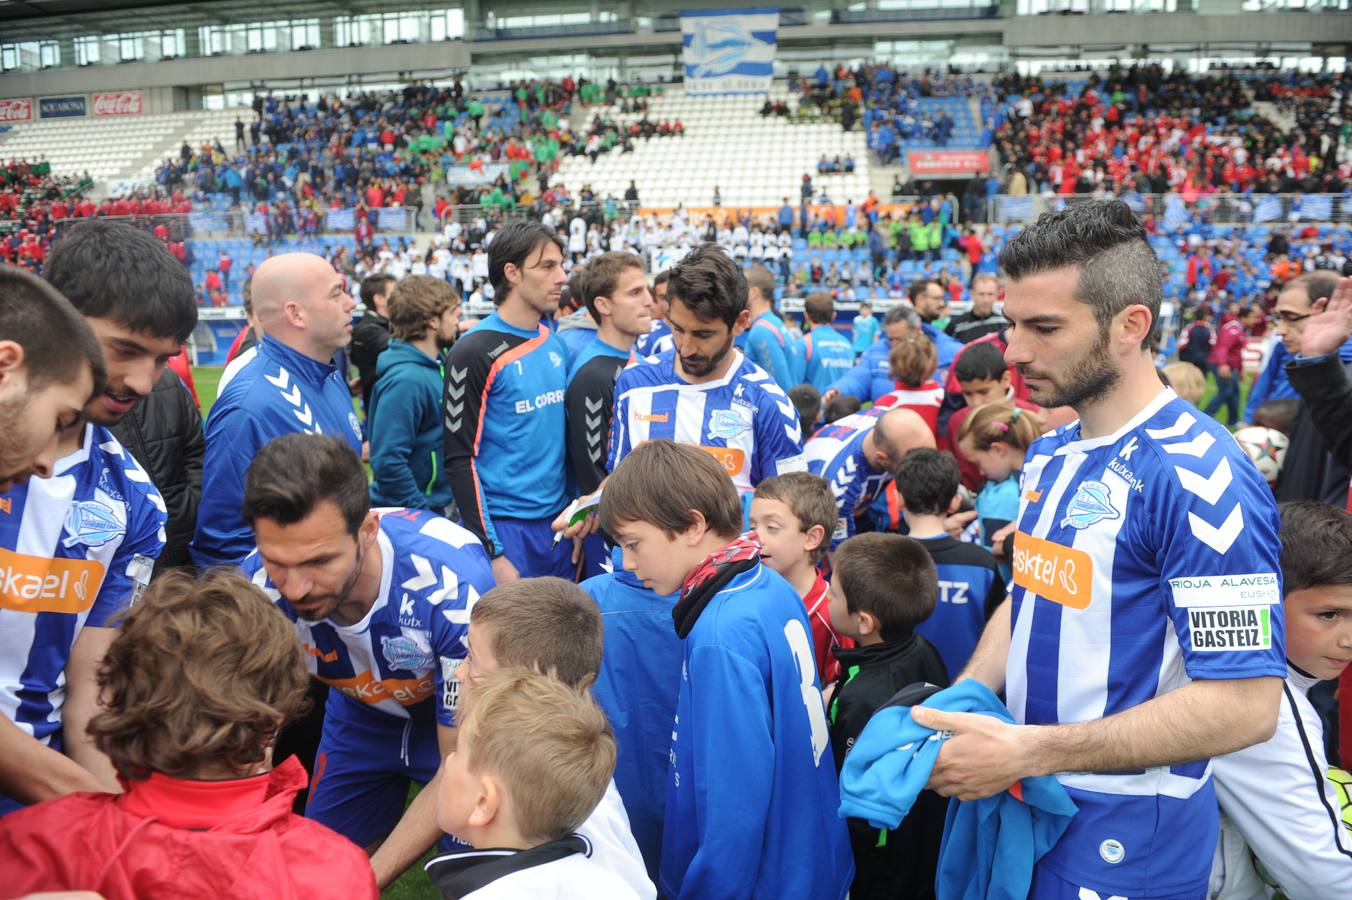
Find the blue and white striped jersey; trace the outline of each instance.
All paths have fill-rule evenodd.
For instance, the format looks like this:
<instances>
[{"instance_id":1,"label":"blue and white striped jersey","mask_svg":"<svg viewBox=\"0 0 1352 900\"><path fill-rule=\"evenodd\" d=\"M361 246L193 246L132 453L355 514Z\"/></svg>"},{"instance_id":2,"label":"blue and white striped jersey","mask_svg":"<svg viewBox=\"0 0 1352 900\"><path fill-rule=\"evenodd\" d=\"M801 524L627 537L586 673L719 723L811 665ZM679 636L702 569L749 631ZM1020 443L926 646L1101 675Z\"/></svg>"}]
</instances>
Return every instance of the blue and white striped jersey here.
<instances>
[{"instance_id":1,"label":"blue and white striped jersey","mask_svg":"<svg viewBox=\"0 0 1352 900\"><path fill-rule=\"evenodd\" d=\"M299 618L271 582L257 549L240 564L241 570L271 597L294 623L312 674L339 691L345 699L399 719L453 726L459 683L454 674L466 652L470 609L480 596L494 586L490 560L478 539L468 530L428 511L411 509L382 509L377 540L381 555L382 571L380 594L364 619L348 627L325 620L312 622Z\"/></svg>"},{"instance_id":2,"label":"blue and white striped jersey","mask_svg":"<svg viewBox=\"0 0 1352 900\"><path fill-rule=\"evenodd\" d=\"M689 384L675 372L675 351L641 361L625 369L617 379L607 467L610 472L637 445L648 439L665 439L702 448L720 460L740 493L748 495L763 478L805 470L798 413L786 394L765 371L734 350L735 359L725 378L701 384Z\"/></svg>"},{"instance_id":3,"label":"blue and white striped jersey","mask_svg":"<svg viewBox=\"0 0 1352 900\"><path fill-rule=\"evenodd\" d=\"M109 627L109 619L134 603L149 582L153 565L165 543L166 505L148 475L105 427L86 424L82 447L57 462L51 479L34 478L0 496L0 709L25 732L58 749L66 684L65 669L73 645L82 627Z\"/></svg>"},{"instance_id":4,"label":"blue and white striped jersey","mask_svg":"<svg viewBox=\"0 0 1352 900\"><path fill-rule=\"evenodd\" d=\"M1073 723L1100 719L1139 705L1197 679L1234 679L1285 675L1277 510L1269 487L1226 430L1167 389L1114 435L1082 440L1077 421L1033 443L1022 473L1019 517L1013 554L1012 635L1006 675L1007 704L1016 721L1031 724ZM1072 882L1132 898L1203 894L1219 825L1209 759L1146 771L1058 774L1080 811L1044 862L1054 873Z\"/></svg>"},{"instance_id":5,"label":"blue and white striped jersey","mask_svg":"<svg viewBox=\"0 0 1352 900\"><path fill-rule=\"evenodd\" d=\"M655 356L675 348L670 328L664 320L655 319L649 333L638 337L635 343L634 351L636 355L642 357Z\"/></svg>"},{"instance_id":6,"label":"blue and white striped jersey","mask_svg":"<svg viewBox=\"0 0 1352 900\"><path fill-rule=\"evenodd\" d=\"M831 541L831 550L856 532L855 513L866 509L876 500L892 479L892 471L874 469L868 460L864 448L864 440L888 408L872 407L866 411L846 416L819 429L807 442L804 449L808 471L825 478L830 484L837 503L838 519Z\"/></svg>"}]
</instances>

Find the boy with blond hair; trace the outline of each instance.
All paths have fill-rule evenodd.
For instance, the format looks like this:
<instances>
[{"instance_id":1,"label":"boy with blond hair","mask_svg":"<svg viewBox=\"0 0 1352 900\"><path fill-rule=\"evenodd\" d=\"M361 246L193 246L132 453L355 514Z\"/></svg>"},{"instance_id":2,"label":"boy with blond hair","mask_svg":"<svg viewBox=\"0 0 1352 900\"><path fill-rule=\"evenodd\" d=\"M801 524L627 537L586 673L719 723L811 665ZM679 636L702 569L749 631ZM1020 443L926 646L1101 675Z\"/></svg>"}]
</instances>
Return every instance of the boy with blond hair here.
<instances>
[{"instance_id":1,"label":"boy with blond hair","mask_svg":"<svg viewBox=\"0 0 1352 900\"><path fill-rule=\"evenodd\" d=\"M836 502L829 483L822 477L805 473L791 473L767 479L758 485L750 508L750 525L761 545L761 561L786 579L803 600L811 630L817 672L823 685L834 681L839 672L839 663L832 654L833 648L853 646L853 641L840 635L831 622L827 595L828 585L817 566L824 559L837 523Z\"/></svg>"},{"instance_id":2,"label":"boy with blond hair","mask_svg":"<svg viewBox=\"0 0 1352 900\"><path fill-rule=\"evenodd\" d=\"M481 675L509 668L546 672L570 687L588 693L599 674L604 644L602 618L595 602L579 586L562 579L546 577L505 584L486 593L471 609L469 628L469 652L457 672L462 694L474 691ZM591 843L590 859L628 882L636 897L652 900L656 893L633 835L625 805L612 779L600 800L577 831Z\"/></svg>"},{"instance_id":3,"label":"boy with blond hair","mask_svg":"<svg viewBox=\"0 0 1352 900\"><path fill-rule=\"evenodd\" d=\"M485 900L540 896L610 900L628 900L637 896L625 881L589 858L589 843L575 832L606 793L616 757L615 743L605 715L585 690L529 669L511 668L481 673L461 701L461 723L457 749L448 756L437 796L440 827L476 848L435 858L424 869L446 898Z\"/></svg>"},{"instance_id":4,"label":"boy with blond hair","mask_svg":"<svg viewBox=\"0 0 1352 900\"><path fill-rule=\"evenodd\" d=\"M616 467L601 498L600 520L622 549L624 566L660 595L680 591L672 614L683 651L670 758L659 887L670 898L765 896L795 900L838 900L847 894L853 870L844 823L836 816L840 792L830 759L828 731L805 610L799 597L785 580L760 562L760 544L751 536L741 536L742 506L728 473L708 451L656 439L636 446Z\"/></svg>"}]
</instances>

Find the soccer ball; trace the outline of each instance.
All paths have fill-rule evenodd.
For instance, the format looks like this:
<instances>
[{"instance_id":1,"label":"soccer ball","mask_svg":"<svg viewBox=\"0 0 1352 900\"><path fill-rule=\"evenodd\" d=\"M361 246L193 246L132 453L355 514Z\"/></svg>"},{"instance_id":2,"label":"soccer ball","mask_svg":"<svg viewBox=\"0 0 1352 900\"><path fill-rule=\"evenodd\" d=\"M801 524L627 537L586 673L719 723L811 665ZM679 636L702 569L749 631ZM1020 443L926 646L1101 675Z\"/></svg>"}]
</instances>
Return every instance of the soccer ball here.
<instances>
[{"instance_id":1,"label":"soccer ball","mask_svg":"<svg viewBox=\"0 0 1352 900\"><path fill-rule=\"evenodd\" d=\"M1236 431L1233 436L1264 478L1271 484L1276 484L1289 443L1288 438L1277 430L1262 426L1249 426Z\"/></svg>"},{"instance_id":2,"label":"soccer ball","mask_svg":"<svg viewBox=\"0 0 1352 900\"><path fill-rule=\"evenodd\" d=\"M1329 781L1334 785L1335 792L1341 811L1341 817L1345 827L1352 832L1352 791L1352 774L1340 768L1330 767L1328 774Z\"/></svg>"}]
</instances>

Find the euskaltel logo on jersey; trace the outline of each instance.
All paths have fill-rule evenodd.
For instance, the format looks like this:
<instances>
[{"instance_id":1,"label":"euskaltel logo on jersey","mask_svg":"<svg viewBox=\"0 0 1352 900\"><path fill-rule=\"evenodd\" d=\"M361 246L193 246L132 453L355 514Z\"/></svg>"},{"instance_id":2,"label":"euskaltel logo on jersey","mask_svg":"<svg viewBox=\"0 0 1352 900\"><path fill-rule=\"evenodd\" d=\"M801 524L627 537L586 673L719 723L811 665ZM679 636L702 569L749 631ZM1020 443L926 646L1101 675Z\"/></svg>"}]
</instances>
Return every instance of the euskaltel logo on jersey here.
<instances>
[{"instance_id":1,"label":"euskaltel logo on jersey","mask_svg":"<svg viewBox=\"0 0 1352 900\"><path fill-rule=\"evenodd\" d=\"M106 570L101 563L85 559L44 558L0 549L0 608L23 613L81 613L91 607Z\"/></svg>"}]
</instances>

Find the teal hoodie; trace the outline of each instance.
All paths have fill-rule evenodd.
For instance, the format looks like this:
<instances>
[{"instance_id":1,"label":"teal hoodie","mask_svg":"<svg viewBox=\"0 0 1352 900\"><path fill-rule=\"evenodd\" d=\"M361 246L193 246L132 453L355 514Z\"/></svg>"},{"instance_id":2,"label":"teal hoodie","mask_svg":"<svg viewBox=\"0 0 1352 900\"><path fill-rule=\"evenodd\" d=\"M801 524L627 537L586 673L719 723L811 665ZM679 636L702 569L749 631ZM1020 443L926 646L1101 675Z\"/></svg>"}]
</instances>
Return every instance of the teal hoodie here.
<instances>
[{"instance_id":1,"label":"teal hoodie","mask_svg":"<svg viewBox=\"0 0 1352 900\"><path fill-rule=\"evenodd\" d=\"M441 514L453 499L443 466L441 404L443 381L441 365L418 348L402 340L392 339L377 361L377 380L373 390L369 415L370 463L372 471L371 500L375 505L426 509Z\"/></svg>"}]
</instances>

